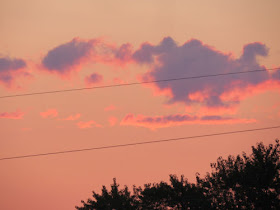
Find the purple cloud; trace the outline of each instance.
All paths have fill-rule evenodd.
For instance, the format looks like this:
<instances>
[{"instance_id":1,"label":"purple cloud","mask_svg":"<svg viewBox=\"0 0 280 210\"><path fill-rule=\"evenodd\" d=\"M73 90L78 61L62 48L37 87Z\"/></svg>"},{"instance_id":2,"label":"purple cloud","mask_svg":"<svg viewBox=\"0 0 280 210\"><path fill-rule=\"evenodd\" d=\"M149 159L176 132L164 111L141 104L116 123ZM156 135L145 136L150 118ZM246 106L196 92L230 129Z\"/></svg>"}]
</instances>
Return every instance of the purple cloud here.
<instances>
[{"instance_id":1,"label":"purple cloud","mask_svg":"<svg viewBox=\"0 0 280 210\"><path fill-rule=\"evenodd\" d=\"M3 57L1 58L0 59L0 82L4 84L6 86L10 86L11 84L18 75L28 76L30 74L22 70L23 69L27 66L25 61L21 59L14 59L7 57Z\"/></svg>"},{"instance_id":2,"label":"purple cloud","mask_svg":"<svg viewBox=\"0 0 280 210\"><path fill-rule=\"evenodd\" d=\"M16 70L26 67L26 64L24 60L20 59L3 58L0 58L0 72L10 71L12 70Z\"/></svg>"},{"instance_id":3,"label":"purple cloud","mask_svg":"<svg viewBox=\"0 0 280 210\"><path fill-rule=\"evenodd\" d=\"M128 43L126 44L124 44L120 46L116 51L115 49L114 55L115 53L115 58L118 60L125 62L129 61L131 59L132 51L132 45Z\"/></svg>"},{"instance_id":4,"label":"purple cloud","mask_svg":"<svg viewBox=\"0 0 280 210\"><path fill-rule=\"evenodd\" d=\"M50 50L42 60L41 65L42 63L43 68L49 72L57 73L63 76L68 74L76 70L80 70L82 65L87 62L91 62L108 64L115 65L122 65L132 61L132 45L128 43L124 44L119 47L107 43L102 40L97 39L93 39L88 41L84 41L76 38L71 41L64 44L58 46Z\"/></svg>"},{"instance_id":5,"label":"purple cloud","mask_svg":"<svg viewBox=\"0 0 280 210\"><path fill-rule=\"evenodd\" d=\"M90 53L93 47L93 45L94 41L82 41L77 39L73 39L73 40L67 43L60 45L49 51L42 61L42 65L49 71L54 72L61 74L69 73L69 72L73 70L73 67L76 67L84 61L82 60L90 56Z\"/></svg>"},{"instance_id":6,"label":"purple cloud","mask_svg":"<svg viewBox=\"0 0 280 210\"><path fill-rule=\"evenodd\" d=\"M204 44L200 41L194 39L187 42L182 45L178 45L172 38L168 37L162 40L158 45L153 45L146 43L141 46L133 55L133 59L137 62L143 64L147 63L153 65L152 70L143 75L143 80L151 79L152 80L160 80L170 78L176 78L202 75L226 73L241 71L245 71L257 69L266 69L258 63L257 56L268 56L268 49L264 44L258 43L252 43L244 46L243 53L239 58L235 58L229 53L224 53ZM186 104L201 103L207 106L212 107L230 106L240 101L223 101L220 96L226 92L237 86L241 88L250 85L257 85L269 79L269 75L266 71L261 73L233 75L229 76L205 78L197 80L185 80L173 82L155 83L158 90L163 91L169 90L171 93L169 103L181 102ZM201 96L199 98L193 95Z\"/></svg>"},{"instance_id":7,"label":"purple cloud","mask_svg":"<svg viewBox=\"0 0 280 210\"><path fill-rule=\"evenodd\" d=\"M213 115L203 116L201 117L193 115L183 114L170 115L160 116L154 116L134 115L130 113L129 113L122 119L121 124L122 125L128 125L133 126L150 128L150 129L154 130L158 128L177 126L179 126L189 124L236 124L253 123L257 121L254 119L239 118L227 117Z\"/></svg>"},{"instance_id":8,"label":"purple cloud","mask_svg":"<svg viewBox=\"0 0 280 210\"><path fill-rule=\"evenodd\" d=\"M102 82L103 80L103 76L99 74L95 73L92 74L85 78L85 81L87 85L89 85Z\"/></svg>"},{"instance_id":9,"label":"purple cloud","mask_svg":"<svg viewBox=\"0 0 280 210\"><path fill-rule=\"evenodd\" d=\"M133 58L136 62L144 64L145 63L151 63L154 61L153 56L156 55L163 53L166 53L171 50L177 47L175 42L172 38L168 37L167 37L162 40L162 42L157 46L152 46L151 44L147 43L142 44L141 48L139 50L135 51L133 55L132 56Z\"/></svg>"}]
</instances>

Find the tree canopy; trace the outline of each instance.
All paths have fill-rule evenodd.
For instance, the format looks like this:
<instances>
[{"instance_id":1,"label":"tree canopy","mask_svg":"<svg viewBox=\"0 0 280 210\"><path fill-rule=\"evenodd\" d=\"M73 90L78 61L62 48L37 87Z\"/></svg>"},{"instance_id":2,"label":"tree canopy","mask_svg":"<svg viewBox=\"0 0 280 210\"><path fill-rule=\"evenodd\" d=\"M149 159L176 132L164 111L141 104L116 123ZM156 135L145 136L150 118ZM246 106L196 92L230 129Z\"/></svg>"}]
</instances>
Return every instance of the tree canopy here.
<instances>
[{"instance_id":1,"label":"tree canopy","mask_svg":"<svg viewBox=\"0 0 280 210\"><path fill-rule=\"evenodd\" d=\"M203 177L197 174L196 179L196 183L190 183L182 175L179 179L176 175L170 175L170 183L164 182L149 184L145 184L144 187L134 187L131 193L127 186L120 190L115 178L109 192L104 185L100 194L93 192L93 199L90 199L86 202L82 201L82 207L75 206L77 210L110 209L204 209L280 209L280 148L279 139L273 144L266 146L262 143L258 143L256 146L252 146L252 153L248 155L244 153L235 157L230 155L226 160L219 156L216 163L211 163L212 172L207 174Z\"/></svg>"}]
</instances>

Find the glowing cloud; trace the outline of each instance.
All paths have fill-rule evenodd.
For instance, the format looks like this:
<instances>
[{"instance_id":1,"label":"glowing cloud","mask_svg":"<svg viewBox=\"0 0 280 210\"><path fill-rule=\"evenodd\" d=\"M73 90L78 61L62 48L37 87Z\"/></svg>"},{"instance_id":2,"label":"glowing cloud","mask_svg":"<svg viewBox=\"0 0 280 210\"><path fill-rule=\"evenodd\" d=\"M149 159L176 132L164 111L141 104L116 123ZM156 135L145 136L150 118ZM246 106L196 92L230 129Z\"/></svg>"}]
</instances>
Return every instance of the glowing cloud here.
<instances>
[{"instance_id":1,"label":"glowing cloud","mask_svg":"<svg viewBox=\"0 0 280 210\"><path fill-rule=\"evenodd\" d=\"M77 123L78 128L83 129L85 129L95 127L100 127L98 128L102 127L101 125L92 120L90 121L81 121Z\"/></svg>"},{"instance_id":2,"label":"glowing cloud","mask_svg":"<svg viewBox=\"0 0 280 210\"><path fill-rule=\"evenodd\" d=\"M129 63L133 61L132 57L132 53L133 49L132 45L128 43L122 45L121 46L113 51L114 55L114 63L121 66L125 64Z\"/></svg>"},{"instance_id":3,"label":"glowing cloud","mask_svg":"<svg viewBox=\"0 0 280 210\"><path fill-rule=\"evenodd\" d=\"M114 105L110 105L106 107L105 106L104 111L107 111L105 112L116 110L116 107Z\"/></svg>"},{"instance_id":4,"label":"glowing cloud","mask_svg":"<svg viewBox=\"0 0 280 210\"><path fill-rule=\"evenodd\" d=\"M121 125L127 125L141 127L145 127L153 130L154 129L168 127L184 125L189 124L235 124L252 123L257 121L254 119L241 119L229 117L225 117L213 115L203 116L201 117L184 114L185 115L176 114L178 115L156 116L152 116L152 117L141 115L134 116L133 114L129 114L125 116L121 122Z\"/></svg>"},{"instance_id":5,"label":"glowing cloud","mask_svg":"<svg viewBox=\"0 0 280 210\"><path fill-rule=\"evenodd\" d=\"M65 118L62 118L58 120L67 121L73 121L78 120L81 116L81 114L77 114L75 115L71 115Z\"/></svg>"},{"instance_id":6,"label":"glowing cloud","mask_svg":"<svg viewBox=\"0 0 280 210\"><path fill-rule=\"evenodd\" d=\"M204 106L200 107L198 111L197 112L200 116L207 115L232 115L236 114L238 110L238 106L236 104L235 106L223 107L210 107Z\"/></svg>"},{"instance_id":7,"label":"glowing cloud","mask_svg":"<svg viewBox=\"0 0 280 210\"><path fill-rule=\"evenodd\" d=\"M57 110L55 109L49 109L44 112L40 112L41 117L44 118L55 118L58 114Z\"/></svg>"},{"instance_id":8,"label":"glowing cloud","mask_svg":"<svg viewBox=\"0 0 280 210\"><path fill-rule=\"evenodd\" d=\"M11 112L4 112L0 113L0 119L22 119L24 115L24 113L18 110L19 111Z\"/></svg>"},{"instance_id":9,"label":"glowing cloud","mask_svg":"<svg viewBox=\"0 0 280 210\"><path fill-rule=\"evenodd\" d=\"M110 125L111 126L115 126L117 124L118 120L116 117L112 116L110 117L109 117L108 121Z\"/></svg>"},{"instance_id":10,"label":"glowing cloud","mask_svg":"<svg viewBox=\"0 0 280 210\"><path fill-rule=\"evenodd\" d=\"M264 44L256 42L244 46L242 55L238 58L234 58L231 53L224 53L204 44L198 40L190 40L182 45L178 45L172 38L168 37L163 39L161 43L157 45L153 45L145 42L133 55L133 59L140 64L148 64L152 66L151 70L142 76L142 81L153 80L159 80L171 78L187 77L201 75L216 74L236 72L260 69L265 69L265 67L260 65L257 60L257 56L262 56L264 57L268 55L268 49ZM272 80L278 83L280 82L280 74L278 70L272 74L268 72L234 75L219 77L203 78L194 81L188 80L156 83L151 87L155 87L155 91L168 93L169 103L181 102L187 105L198 103L210 107L230 107L239 103L239 100L232 99L225 100L224 95L236 88L245 89L248 87L255 87L268 81Z\"/></svg>"}]
</instances>

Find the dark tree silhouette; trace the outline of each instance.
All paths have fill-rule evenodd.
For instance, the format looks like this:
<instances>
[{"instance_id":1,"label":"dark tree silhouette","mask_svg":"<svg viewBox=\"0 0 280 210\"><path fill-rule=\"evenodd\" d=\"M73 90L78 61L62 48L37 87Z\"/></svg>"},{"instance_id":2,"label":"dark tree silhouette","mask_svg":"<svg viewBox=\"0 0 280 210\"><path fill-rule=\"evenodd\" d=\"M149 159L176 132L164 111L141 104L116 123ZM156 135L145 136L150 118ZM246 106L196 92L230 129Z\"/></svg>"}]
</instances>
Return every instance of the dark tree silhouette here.
<instances>
[{"instance_id":1,"label":"dark tree silhouette","mask_svg":"<svg viewBox=\"0 0 280 210\"><path fill-rule=\"evenodd\" d=\"M236 157L230 156L226 159L218 158L217 163L212 163L211 166L213 170L212 173L208 173L204 178L197 177L197 181L198 187L203 189L206 196L212 203L212 208L225 209L280 209L280 149L279 140L277 140L275 145L264 146L263 143L259 143L256 147L252 146L252 154L248 156L244 153Z\"/></svg>"},{"instance_id":2,"label":"dark tree silhouette","mask_svg":"<svg viewBox=\"0 0 280 210\"><path fill-rule=\"evenodd\" d=\"M134 206L137 206L136 200L134 194L133 196L126 185L123 190L119 190L119 186L116 182L116 181L115 177L113 180L113 184L111 185L111 189L110 193L105 186L103 186L101 195L98 194L93 191L93 195L92 195L94 199L88 199L88 201L87 202L81 201L83 203L83 207L77 207L76 205L76 209L81 210L90 210L97 209L108 210L117 209L115 210L124 209L135 209Z\"/></svg>"},{"instance_id":3,"label":"dark tree silhouette","mask_svg":"<svg viewBox=\"0 0 280 210\"><path fill-rule=\"evenodd\" d=\"M256 147L252 146L252 155L244 154L235 156L230 156L226 159L219 157L216 163L211 163L212 172L207 174L203 179L198 173L197 178L197 184L189 183L182 175L180 179L175 175L170 175L170 184L163 182L151 184L146 184L143 188L134 186L132 194L126 186L120 190L115 178L109 193L104 185L100 195L93 191L93 199L90 199L86 202L82 201L83 207L75 207L79 210L106 209L179 209L280 209L280 147L279 140L276 140L275 145L266 146L259 142Z\"/></svg>"},{"instance_id":4,"label":"dark tree silhouette","mask_svg":"<svg viewBox=\"0 0 280 210\"><path fill-rule=\"evenodd\" d=\"M197 188L195 184L190 184L182 175L180 180L174 175L170 175L170 185L165 182L160 182L159 184L155 184L151 185L152 184L145 185L144 190L140 190L139 201L140 209L197 209L206 209L212 206L205 198L203 192L202 188Z\"/></svg>"}]
</instances>

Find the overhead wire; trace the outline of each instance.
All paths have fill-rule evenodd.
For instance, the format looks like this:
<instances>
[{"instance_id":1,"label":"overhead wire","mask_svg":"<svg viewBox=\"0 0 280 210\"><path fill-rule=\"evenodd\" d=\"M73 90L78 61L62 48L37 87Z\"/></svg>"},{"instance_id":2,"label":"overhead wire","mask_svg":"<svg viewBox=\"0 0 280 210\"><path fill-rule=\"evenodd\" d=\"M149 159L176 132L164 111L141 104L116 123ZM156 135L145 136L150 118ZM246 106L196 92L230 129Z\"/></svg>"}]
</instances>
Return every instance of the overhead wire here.
<instances>
[{"instance_id":1,"label":"overhead wire","mask_svg":"<svg viewBox=\"0 0 280 210\"><path fill-rule=\"evenodd\" d=\"M148 141L132 143L124 144L111 145L107 146L78 149L68 150L53 152L35 154L31 154L18 156L6 157L0 158L0 161L7 160L15 159L28 158L42 156L55 155L68 153L81 152L93 150L98 150L114 148L132 146L147 144L167 142L174 141L190 139L206 137L239 133L256 131L273 129L280 128L280 125L276 126L260 128L233 131L218 133L207 134L194 136L180 137L178 138L164 139L152 141ZM240 74L251 73L255 73L269 71L280 70L280 68L273 68L269 69L260 69L245 71L233 72L214 74L202 75L185 77L156 80L130 83L110 85L99 86L79 88L59 90L29 93L13 95L0 96L0 99L7 98L37 95L50 94L66 92L78 91L94 89L108 88L126 86L154 83L173 81L184 80L204 78L211 77L223 76Z\"/></svg>"},{"instance_id":2,"label":"overhead wire","mask_svg":"<svg viewBox=\"0 0 280 210\"><path fill-rule=\"evenodd\" d=\"M21 97L26 96L42 95L47 94L53 94L57 93L70 92L88 90L97 89L110 88L117 87L130 86L144 84L156 83L169 82L183 80L197 79L211 77L224 76L241 74L252 73L256 73L270 71L280 70L280 68L272 68L268 69L260 69L244 71L232 72L225 73L213 74L201 75L184 77L172 78L163 79L147 81L137 82L118 84L106 85L89 87L75 88L70 89L54 90L50 91L34 92L20 94L8 95L0 96L0 99L9 98Z\"/></svg>"},{"instance_id":3,"label":"overhead wire","mask_svg":"<svg viewBox=\"0 0 280 210\"><path fill-rule=\"evenodd\" d=\"M42 156L46 156L63 154L70 153L84 152L87 151L100 150L116 148L124 147L141 145L159 143L169 142L176 141L191 139L216 136L224 135L228 135L232 134L249 132L267 130L275 129L280 128L280 124L276 126L266 127L249 129L243 130L228 131L228 132L213 133L200 135L181 137L175 138L163 139L151 141L145 141L132 143L122 144L113 145L97 147L93 147L80 149L67 150L52 152L34 154L30 154L17 156L5 157L0 158L0 161L18 159L28 158L32 158Z\"/></svg>"}]
</instances>

